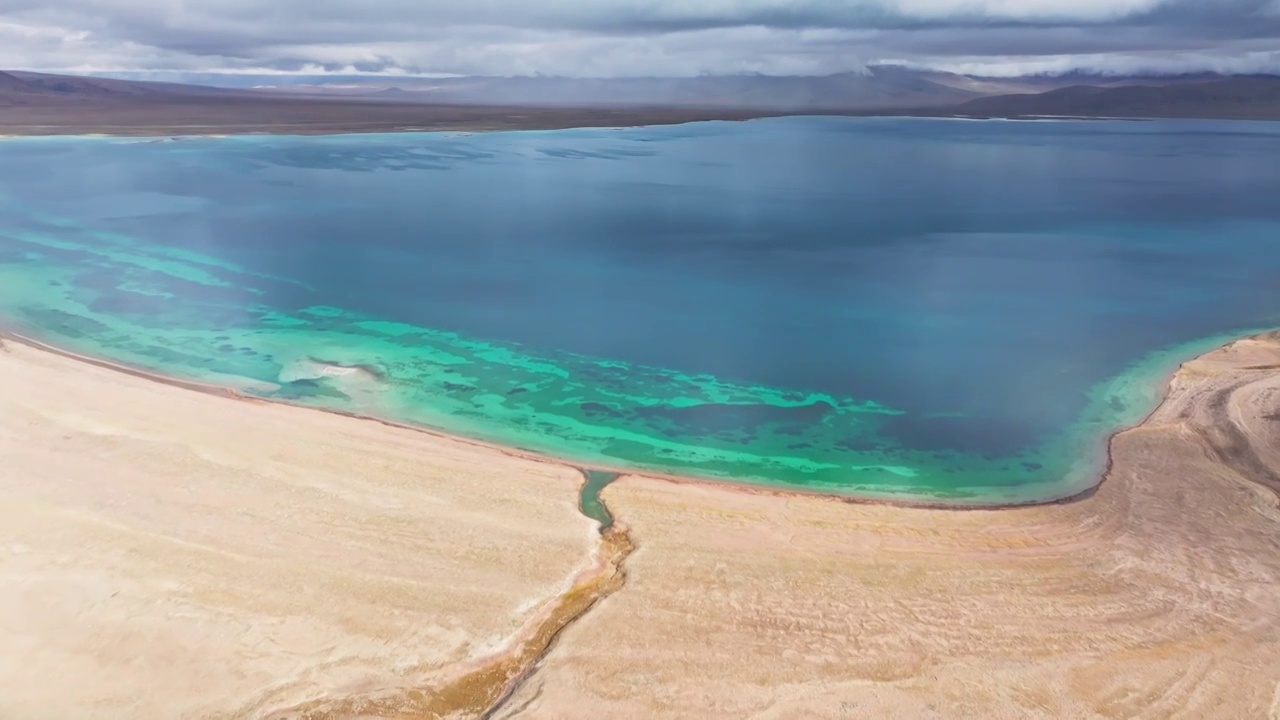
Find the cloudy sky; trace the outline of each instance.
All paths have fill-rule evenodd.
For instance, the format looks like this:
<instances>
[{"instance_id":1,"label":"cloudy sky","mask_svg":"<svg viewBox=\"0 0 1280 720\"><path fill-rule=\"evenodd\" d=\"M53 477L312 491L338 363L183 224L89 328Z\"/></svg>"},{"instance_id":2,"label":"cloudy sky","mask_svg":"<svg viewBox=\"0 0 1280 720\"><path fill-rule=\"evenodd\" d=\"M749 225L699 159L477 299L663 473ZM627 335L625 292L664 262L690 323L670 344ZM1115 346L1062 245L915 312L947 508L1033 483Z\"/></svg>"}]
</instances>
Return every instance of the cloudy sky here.
<instances>
[{"instance_id":1,"label":"cloudy sky","mask_svg":"<svg viewBox=\"0 0 1280 720\"><path fill-rule=\"evenodd\" d=\"M1280 0L0 0L0 68L60 71L380 72L519 75L536 73L581 76L692 75L712 73L825 74L889 62L997 75L1078 70L1113 72L1175 72L1209 70L1232 72L1280 72Z\"/></svg>"}]
</instances>

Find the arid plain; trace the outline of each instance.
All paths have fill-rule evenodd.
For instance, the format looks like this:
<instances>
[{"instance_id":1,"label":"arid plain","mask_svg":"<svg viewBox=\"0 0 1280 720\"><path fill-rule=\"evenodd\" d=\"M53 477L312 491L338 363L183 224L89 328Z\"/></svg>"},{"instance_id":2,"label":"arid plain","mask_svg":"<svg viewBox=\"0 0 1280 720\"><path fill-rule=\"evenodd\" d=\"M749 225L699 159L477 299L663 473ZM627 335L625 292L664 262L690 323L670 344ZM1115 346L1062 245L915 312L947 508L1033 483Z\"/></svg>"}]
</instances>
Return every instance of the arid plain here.
<instances>
[{"instance_id":1,"label":"arid plain","mask_svg":"<svg viewBox=\"0 0 1280 720\"><path fill-rule=\"evenodd\" d=\"M181 388L8 339L0 353L0 586L0 718L470 717L533 718L895 717L1280 718L1280 334L1240 340L1183 366L1162 406L1141 426L1113 438L1109 476L1092 496L1067 504L1021 509L958 511L910 509L625 476L603 492L619 525L604 535L576 509L581 473L571 466L372 421L238 398L216 389Z\"/></svg>"}]
</instances>

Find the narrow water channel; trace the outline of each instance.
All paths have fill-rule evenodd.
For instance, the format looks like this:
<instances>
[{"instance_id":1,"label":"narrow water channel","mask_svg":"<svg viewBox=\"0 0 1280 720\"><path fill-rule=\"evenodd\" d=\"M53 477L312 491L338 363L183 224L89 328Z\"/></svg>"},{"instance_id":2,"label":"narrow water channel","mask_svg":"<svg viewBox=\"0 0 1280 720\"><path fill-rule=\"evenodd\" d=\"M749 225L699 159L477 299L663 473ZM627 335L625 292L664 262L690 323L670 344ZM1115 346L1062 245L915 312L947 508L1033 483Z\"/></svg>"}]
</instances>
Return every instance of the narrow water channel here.
<instances>
[{"instance_id":1,"label":"narrow water channel","mask_svg":"<svg viewBox=\"0 0 1280 720\"><path fill-rule=\"evenodd\" d=\"M607 530L614 524L614 519L606 506L600 498L601 491L610 483L619 477L619 473L590 469L585 469L586 480L580 492L579 508L583 514L601 523L601 533Z\"/></svg>"}]
</instances>

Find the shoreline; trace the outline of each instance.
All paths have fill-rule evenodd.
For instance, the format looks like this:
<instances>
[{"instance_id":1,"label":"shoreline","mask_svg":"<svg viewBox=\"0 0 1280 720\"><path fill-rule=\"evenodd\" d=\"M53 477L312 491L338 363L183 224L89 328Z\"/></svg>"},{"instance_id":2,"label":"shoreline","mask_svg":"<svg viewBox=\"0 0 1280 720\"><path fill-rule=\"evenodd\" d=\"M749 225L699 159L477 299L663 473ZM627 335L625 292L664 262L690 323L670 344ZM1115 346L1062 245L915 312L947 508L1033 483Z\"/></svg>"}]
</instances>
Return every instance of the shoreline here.
<instances>
[{"instance_id":1,"label":"shoreline","mask_svg":"<svg viewBox=\"0 0 1280 720\"><path fill-rule=\"evenodd\" d=\"M1280 331L1267 331L1228 343L1182 364L1161 407L1141 427L1115 435L1110 479L1085 502L996 513L929 513L903 509L842 506L801 498L780 502L739 493L635 479L610 488L605 495L642 550L628 560L629 585L574 626L513 701L504 719L551 720L565 716L684 718L695 707L716 707L715 717L911 718L1216 717L1280 718L1275 669L1280 666L1279 549L1275 542L1280 505Z\"/></svg>"},{"instance_id":2,"label":"shoreline","mask_svg":"<svg viewBox=\"0 0 1280 720\"><path fill-rule=\"evenodd\" d=\"M960 115L901 114L895 113L786 110L762 110L758 112L748 110L740 113L729 112L722 116L711 114L705 117L645 120L622 124L570 123L547 126L535 125L509 127L457 125L314 129L287 127L267 130L208 126L206 131L186 132L192 128L148 127L126 128L79 128L62 132L21 132L0 125L0 141L9 140L59 139L110 140L135 139L141 144L174 141L263 137L292 138L418 134L443 135L466 135L584 130L630 130L652 128L667 128L718 122L738 124L766 120L809 118L813 119L1011 121L1028 120L1033 118L976 117ZM1112 118L1076 118L1076 120L1107 120ZM41 126L42 129L56 129L56 126ZM1073 118L1060 118L1069 122Z\"/></svg>"},{"instance_id":3,"label":"shoreline","mask_svg":"<svg viewBox=\"0 0 1280 720\"><path fill-rule=\"evenodd\" d=\"M444 135L468 135L525 132L550 132L574 130L623 130L666 127L715 122L742 123L768 119L803 117L863 117L910 118L919 116L861 116L793 114L766 114L734 118L715 117L620 124L570 124L550 126L510 127L473 127L465 125L433 127L387 127L307 130L298 128L265 130L210 127L207 131L183 132L189 128L173 128L77 129L64 132L20 132L0 126L0 140L70 139L99 140L137 140L136 144L150 144L159 142L262 137L287 138L421 134ZM936 117L924 119L967 119L958 116L951 118Z\"/></svg>"},{"instance_id":4,"label":"shoreline","mask_svg":"<svg viewBox=\"0 0 1280 720\"><path fill-rule=\"evenodd\" d=\"M327 126L323 123L282 125L207 125L65 126L52 124L0 126L0 140L53 139L137 139L142 142L253 137L323 137L355 135L440 134L482 134L516 132L549 132L573 130L620 130L667 127L714 122L739 123L773 119L803 118L958 121L969 122L1054 122L1073 123L1119 122L1128 123L1159 122L1280 122L1280 117L1242 118L1134 116L933 114L925 110L914 112L906 111L772 110L768 109L699 113L694 110L685 113L683 108L670 108L676 117L641 118L626 122L558 122L519 124L476 124L469 122L416 125L412 123ZM624 109L639 114L646 112L646 108ZM532 108L544 110L560 110L556 108Z\"/></svg>"},{"instance_id":5,"label":"shoreline","mask_svg":"<svg viewBox=\"0 0 1280 720\"><path fill-rule=\"evenodd\" d=\"M362 413L310 406L292 401L248 395L230 386L185 379L75 352L15 331L0 327L0 342L9 341L75 361L165 385L233 400L286 406L380 424L384 426L425 434L434 438L497 452L505 456L574 470L583 477L579 490L579 503L593 471L610 473L616 476L608 485L632 477L674 484L718 488L745 494L786 498L811 498L851 505L876 506L923 510L976 512L1068 505L1089 499L1108 481L1114 470L1114 444L1120 435L1143 426L1166 405L1179 374L1188 363L1235 343L1265 333L1252 333L1236 337L1208 351L1182 361L1162 379L1159 401L1139 421L1114 429L1100 441L1105 448L1101 470L1088 487L1061 497L1017 502L985 503L966 503L931 500L894 499L827 491L780 487L751 481L704 477L583 462L456 434L440 429Z\"/></svg>"},{"instance_id":6,"label":"shoreline","mask_svg":"<svg viewBox=\"0 0 1280 720\"><path fill-rule=\"evenodd\" d=\"M579 475L566 466L523 460L453 441L283 404L225 402L231 394L189 382L182 387L83 361L8 338L0 349L0 373L4 386L0 447L7 471L0 474L0 581L12 589L0 611L0 664L13 678L13 692L0 699L0 717L265 717L314 702L378 702L443 710L486 708L591 602L614 590L628 546L621 534L605 535L575 505ZM50 667L76 674L74 688L54 684Z\"/></svg>"},{"instance_id":7,"label":"shoreline","mask_svg":"<svg viewBox=\"0 0 1280 720\"><path fill-rule=\"evenodd\" d=\"M978 513L932 512L788 493L759 493L726 483L671 482L633 474L600 493L618 524L605 532L581 510L583 475L562 461L524 458L465 439L253 397L216 384L165 379L6 334L0 357L6 387L0 444L11 472L1 474L0 579L16 589L0 618L1 663L15 670L15 692L0 701L0 715L310 718L465 716L503 718L623 717L682 718L698 707L709 717L848 717L848 707L870 716L947 717L1268 717L1280 658L1277 529L1280 504L1280 330L1230 342L1182 364L1158 410L1140 428L1115 435L1109 479L1084 502ZM48 681L60 671L82 679L71 689Z\"/></svg>"},{"instance_id":8,"label":"shoreline","mask_svg":"<svg viewBox=\"0 0 1280 720\"><path fill-rule=\"evenodd\" d=\"M837 110L676 106L596 106L425 105L398 103L354 102L329 99L235 99L226 102L184 101L158 105L108 104L97 106L75 106L21 107L0 121L0 138L49 138L83 136L141 138L275 135L300 136L424 132L476 133L502 131L548 131L574 129L662 126L718 121L734 122L781 116L847 114Z\"/></svg>"}]
</instances>

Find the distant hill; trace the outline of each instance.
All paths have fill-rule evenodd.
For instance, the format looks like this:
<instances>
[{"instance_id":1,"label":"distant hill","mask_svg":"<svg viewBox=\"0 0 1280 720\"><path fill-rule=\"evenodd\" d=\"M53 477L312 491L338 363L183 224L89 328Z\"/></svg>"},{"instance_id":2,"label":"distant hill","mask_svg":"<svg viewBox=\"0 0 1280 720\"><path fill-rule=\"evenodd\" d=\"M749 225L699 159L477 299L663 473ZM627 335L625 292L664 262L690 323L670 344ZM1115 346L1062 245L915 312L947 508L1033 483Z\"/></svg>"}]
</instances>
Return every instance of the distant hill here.
<instances>
[{"instance_id":1,"label":"distant hill","mask_svg":"<svg viewBox=\"0 0 1280 720\"><path fill-rule=\"evenodd\" d=\"M14 92L25 88L26 84L18 77L10 73L0 72L0 93Z\"/></svg>"},{"instance_id":2,"label":"distant hill","mask_svg":"<svg viewBox=\"0 0 1280 720\"><path fill-rule=\"evenodd\" d=\"M867 72L815 77L780 77L753 75L682 78L581 79L549 77L489 78L395 78L346 78L268 87L220 87L99 77L78 77L26 72L0 72L0 134L110 133L147 135L268 132L310 133L415 130L498 130L655 124L805 114L1019 117L1049 116L1280 119L1280 77L1079 78L1075 77L987 78L877 66Z\"/></svg>"},{"instance_id":3,"label":"distant hill","mask_svg":"<svg viewBox=\"0 0 1280 720\"><path fill-rule=\"evenodd\" d=\"M92 101L223 96L294 98L355 99L424 104L552 107L646 107L815 111L838 111L894 107L932 107L954 104L992 93L1018 91L1027 86L1016 81L982 79L894 67L876 67L867 72L817 76L730 75L681 78L619 78L599 79L537 76L525 77L395 78L393 85L383 78L337 79L316 78L311 84L291 82L267 87L219 87L98 77L77 77L25 72L0 73L0 106L53 104Z\"/></svg>"},{"instance_id":4,"label":"distant hill","mask_svg":"<svg viewBox=\"0 0 1280 720\"><path fill-rule=\"evenodd\" d=\"M430 131L477 131L631 126L717 120L743 120L778 113L732 108L601 106L506 106L499 104L458 104L402 98L399 92L352 97L319 93L305 94L105 78L64 76L22 72L0 72L0 135L58 135L95 133L130 136L155 136L260 133L314 134L365 132Z\"/></svg>"},{"instance_id":5,"label":"distant hill","mask_svg":"<svg viewBox=\"0 0 1280 720\"><path fill-rule=\"evenodd\" d=\"M947 109L955 114L988 117L1038 117L1049 116L1074 117L1257 119L1280 119L1280 76L1249 76L1156 85L1134 85L1118 87L1101 87L1093 85L1077 85L1035 94L1017 94L978 98Z\"/></svg>"},{"instance_id":6,"label":"distant hill","mask_svg":"<svg viewBox=\"0 0 1280 720\"><path fill-rule=\"evenodd\" d=\"M42 106L118 99L180 97L184 98L237 95L244 95L243 91L184 84L132 81L92 77L69 76L27 72L0 72L0 106Z\"/></svg>"},{"instance_id":7,"label":"distant hill","mask_svg":"<svg viewBox=\"0 0 1280 720\"><path fill-rule=\"evenodd\" d=\"M865 72L815 76L730 75L675 78L576 78L551 76L430 78L362 76L261 77L257 78L197 76L213 83L253 83L263 91L300 96L366 98L397 102L544 107L674 107L726 108L766 111L853 113L880 110L918 114L910 111L953 106L991 96L1036 95L1073 86L1104 88L1186 85L1231 79L1210 73L1169 76L1109 76L1078 74L995 78L910 69L898 66L872 66Z\"/></svg>"},{"instance_id":8,"label":"distant hill","mask_svg":"<svg viewBox=\"0 0 1280 720\"><path fill-rule=\"evenodd\" d=\"M769 109L833 110L901 106L923 107L952 104L980 96L982 92L966 87L966 79L941 73L926 73L897 68L875 68L868 72L806 77L751 75L712 76L683 78L619 78L601 79L554 77L475 77L422 80L397 80L393 88L362 87L346 83L334 89L322 85L286 88L293 92L337 93L352 96L377 93L380 97L409 102L546 106L619 106L722 107Z\"/></svg>"},{"instance_id":9,"label":"distant hill","mask_svg":"<svg viewBox=\"0 0 1280 720\"><path fill-rule=\"evenodd\" d=\"M138 99L242 97L302 98L434 105L569 108L675 108L728 109L766 113L859 113L876 110L907 114L932 114L929 109L946 109L946 113L982 115L1096 115L1252 117L1273 115L1267 89L1276 77L1235 77L1204 74L1169 76L1105 76L1078 74L1000 78L972 76L891 66L872 66L864 72L814 76L773 76L753 74L696 77L578 78L548 76L497 77L259 76L196 74L190 78L209 85L118 78L65 76L25 72L0 73L0 106L34 105Z\"/></svg>"}]
</instances>

